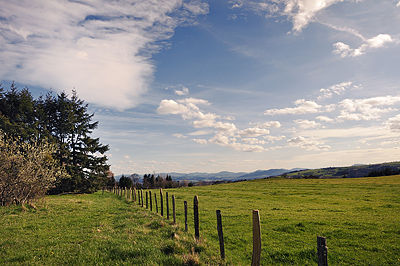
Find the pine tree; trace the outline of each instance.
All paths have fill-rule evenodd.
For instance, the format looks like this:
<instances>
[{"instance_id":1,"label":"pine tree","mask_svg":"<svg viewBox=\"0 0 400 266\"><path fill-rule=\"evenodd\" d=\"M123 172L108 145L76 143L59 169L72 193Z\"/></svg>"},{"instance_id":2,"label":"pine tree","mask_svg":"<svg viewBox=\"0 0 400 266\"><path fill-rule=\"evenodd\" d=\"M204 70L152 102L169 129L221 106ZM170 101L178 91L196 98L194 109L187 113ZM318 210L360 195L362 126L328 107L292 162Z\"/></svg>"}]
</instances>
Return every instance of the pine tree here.
<instances>
[{"instance_id":1,"label":"pine tree","mask_svg":"<svg viewBox=\"0 0 400 266\"><path fill-rule=\"evenodd\" d=\"M33 143L38 141L44 143L48 142L56 146L57 150L53 156L58 161L59 165L67 170L69 178L61 178L57 180L56 188L52 189L51 193L74 192L92 192L102 187L107 181L107 174L109 167L105 154L109 149L108 145L101 144L99 138L92 138L91 133L98 127L98 122L92 122L94 114L88 114L88 104L79 99L74 90L70 99L64 91L56 96L50 93L35 100L27 88L20 90L12 83L10 90L5 91L0 87L0 128L5 133L5 137L16 139L21 142Z\"/></svg>"}]
</instances>

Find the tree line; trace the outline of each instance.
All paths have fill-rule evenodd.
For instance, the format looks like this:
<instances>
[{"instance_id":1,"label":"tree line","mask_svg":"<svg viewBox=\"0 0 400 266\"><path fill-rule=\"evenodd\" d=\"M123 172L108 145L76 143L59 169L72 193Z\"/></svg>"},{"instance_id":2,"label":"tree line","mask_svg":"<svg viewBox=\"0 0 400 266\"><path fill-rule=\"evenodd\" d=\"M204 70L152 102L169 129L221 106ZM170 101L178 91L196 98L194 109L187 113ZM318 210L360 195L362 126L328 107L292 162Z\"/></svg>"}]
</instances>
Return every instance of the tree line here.
<instances>
[{"instance_id":1,"label":"tree line","mask_svg":"<svg viewBox=\"0 0 400 266\"><path fill-rule=\"evenodd\" d=\"M120 187L127 187L125 188L135 187L138 189L144 188L148 189L161 188L175 188L183 186L187 186L190 184L186 181L180 181L182 182L172 180L172 178L169 174L165 177L158 175L157 177L153 174L144 174L142 182L139 182L139 179L137 175L131 175L131 177L123 175L121 177L117 183L116 181L116 185Z\"/></svg>"},{"instance_id":2,"label":"tree line","mask_svg":"<svg viewBox=\"0 0 400 266\"><path fill-rule=\"evenodd\" d=\"M88 104L79 98L75 90L70 96L64 92L57 94L50 92L35 99L28 88L20 89L13 83L7 91L0 84L0 189L1 205L6 205L12 202L21 203L15 191L26 191L23 202L37 197L47 192L51 194L68 193L89 193L101 188L108 180L109 167L105 153L109 150L109 146L101 144L99 138L92 138L91 135L98 125L98 121L92 121L94 114L88 113ZM38 190L41 185L40 193L34 189L27 189L34 178L38 179L35 186ZM32 168L36 162L36 169Z\"/></svg>"}]
</instances>

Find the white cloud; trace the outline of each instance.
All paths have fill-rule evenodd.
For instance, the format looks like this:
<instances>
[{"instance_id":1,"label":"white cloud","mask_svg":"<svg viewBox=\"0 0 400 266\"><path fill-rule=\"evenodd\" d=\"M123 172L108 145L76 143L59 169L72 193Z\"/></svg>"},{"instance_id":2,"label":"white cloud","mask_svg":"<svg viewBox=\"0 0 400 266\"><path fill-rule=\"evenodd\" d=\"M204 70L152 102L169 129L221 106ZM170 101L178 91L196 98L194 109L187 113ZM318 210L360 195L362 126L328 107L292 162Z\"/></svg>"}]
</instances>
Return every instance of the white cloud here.
<instances>
[{"instance_id":1,"label":"white cloud","mask_svg":"<svg viewBox=\"0 0 400 266\"><path fill-rule=\"evenodd\" d=\"M373 48L380 48L385 46L386 44L391 43L397 41L390 36L391 35L385 34L380 34L368 40L367 40L359 47L355 49L352 48L348 45L344 43L340 42L333 44L334 48L334 49L333 53L338 54L343 58L348 57L355 57L360 56L364 54L369 50Z\"/></svg>"},{"instance_id":2,"label":"white cloud","mask_svg":"<svg viewBox=\"0 0 400 266\"><path fill-rule=\"evenodd\" d=\"M242 130L236 133L242 138L257 137L265 135L267 135L271 132L268 130L263 128L259 128L255 127L253 128L249 128Z\"/></svg>"},{"instance_id":3,"label":"white cloud","mask_svg":"<svg viewBox=\"0 0 400 266\"><path fill-rule=\"evenodd\" d=\"M386 124L390 130L394 131L395 132L400 132L400 114L398 115L394 116L396 117L389 118L387 122L386 123Z\"/></svg>"},{"instance_id":4,"label":"white cloud","mask_svg":"<svg viewBox=\"0 0 400 266\"><path fill-rule=\"evenodd\" d=\"M311 138L307 138L300 136L286 140L292 146L305 149L310 151L313 150L327 150L331 148L329 145L326 145L322 142Z\"/></svg>"},{"instance_id":5,"label":"white cloud","mask_svg":"<svg viewBox=\"0 0 400 266\"><path fill-rule=\"evenodd\" d=\"M20 0L18 1L2 1L0 8L1 23L0 28L4 32L0 35L1 51L0 78L14 80L23 83L50 88L58 91L75 89L82 98L89 102L104 106L123 109L135 106L140 102L140 96L146 91L154 73L154 64L149 57L158 51L159 47L155 43L161 40L168 40L177 26L194 20L196 15L208 13L208 5L199 1L193 1L183 4L183 0L150 1L129 0L116 2L103 0L93 1L53 0L55 1L40 0L34 1ZM179 15L175 12L179 10Z\"/></svg>"},{"instance_id":6,"label":"white cloud","mask_svg":"<svg viewBox=\"0 0 400 266\"><path fill-rule=\"evenodd\" d=\"M249 124L254 124L259 128L279 128L281 127L281 123L278 121L270 121L266 122L256 123L251 123Z\"/></svg>"},{"instance_id":7,"label":"white cloud","mask_svg":"<svg viewBox=\"0 0 400 266\"><path fill-rule=\"evenodd\" d=\"M315 118L319 120L321 120L319 121L334 123L335 121L335 119L330 118L326 116L319 116Z\"/></svg>"},{"instance_id":8,"label":"white cloud","mask_svg":"<svg viewBox=\"0 0 400 266\"><path fill-rule=\"evenodd\" d=\"M189 89L183 86L182 85L182 90L174 90L175 94L179 95L180 96L184 96L188 94L189 94Z\"/></svg>"},{"instance_id":9,"label":"white cloud","mask_svg":"<svg viewBox=\"0 0 400 266\"><path fill-rule=\"evenodd\" d=\"M177 133L172 135L175 137L178 138L186 138L188 137L182 134Z\"/></svg>"},{"instance_id":10,"label":"white cloud","mask_svg":"<svg viewBox=\"0 0 400 266\"><path fill-rule=\"evenodd\" d=\"M163 115L170 114L184 114L190 112L190 109L186 106L182 104L180 104L172 100L162 100L158 108L157 107L157 112L160 114L165 114Z\"/></svg>"},{"instance_id":11,"label":"white cloud","mask_svg":"<svg viewBox=\"0 0 400 266\"><path fill-rule=\"evenodd\" d=\"M389 112L395 111L398 109L390 108L381 108L381 106L389 106L394 105L400 102L400 96L385 96L381 97L377 97L362 99L346 99L340 102L339 104L341 108L340 114L337 118L338 121L349 120L371 120L380 118L382 114Z\"/></svg>"},{"instance_id":12,"label":"white cloud","mask_svg":"<svg viewBox=\"0 0 400 266\"><path fill-rule=\"evenodd\" d=\"M336 84L326 89L323 88L319 91L323 94L317 98L319 99L317 100L324 100L322 99L332 98L332 97L334 94L339 95L343 95L347 89L351 86L352 82L343 82L339 84Z\"/></svg>"},{"instance_id":13,"label":"white cloud","mask_svg":"<svg viewBox=\"0 0 400 266\"><path fill-rule=\"evenodd\" d=\"M205 139L193 139L191 140L197 143L202 144L204 145L208 143L209 142Z\"/></svg>"},{"instance_id":14,"label":"white cloud","mask_svg":"<svg viewBox=\"0 0 400 266\"><path fill-rule=\"evenodd\" d=\"M285 0L285 8L284 13L290 17L291 17L293 24L293 30L296 32L300 32L312 21L313 21L317 12L334 4L345 0Z\"/></svg>"},{"instance_id":15,"label":"white cloud","mask_svg":"<svg viewBox=\"0 0 400 266\"><path fill-rule=\"evenodd\" d=\"M249 144L254 145L259 144L263 145L268 143L267 141L256 139L258 138L245 138L241 139L241 141L247 144Z\"/></svg>"},{"instance_id":16,"label":"white cloud","mask_svg":"<svg viewBox=\"0 0 400 266\"><path fill-rule=\"evenodd\" d=\"M280 141L286 138L286 136L282 135L275 136L267 135L268 136L263 136L263 138L267 140L272 142L272 143L276 141Z\"/></svg>"},{"instance_id":17,"label":"white cloud","mask_svg":"<svg viewBox=\"0 0 400 266\"><path fill-rule=\"evenodd\" d=\"M299 128L304 129L308 129L315 128L320 126L322 125L314 121L311 121L303 119L299 119L294 121L299 127Z\"/></svg>"},{"instance_id":18,"label":"white cloud","mask_svg":"<svg viewBox=\"0 0 400 266\"><path fill-rule=\"evenodd\" d=\"M235 142L229 145L229 147L230 147L237 151L248 152L262 152L268 150L263 147L259 145L253 145L238 143Z\"/></svg>"},{"instance_id":19,"label":"white cloud","mask_svg":"<svg viewBox=\"0 0 400 266\"><path fill-rule=\"evenodd\" d=\"M273 109L267 110L263 113L266 115L276 115L295 114L301 114L316 113L320 111L322 107L322 106L313 101L307 101L303 99L298 99L294 104L298 106L293 108Z\"/></svg>"},{"instance_id":20,"label":"white cloud","mask_svg":"<svg viewBox=\"0 0 400 266\"><path fill-rule=\"evenodd\" d=\"M198 136L211 134L214 132L211 130L199 130L201 131L196 131L188 134L188 135L193 136Z\"/></svg>"},{"instance_id":21,"label":"white cloud","mask_svg":"<svg viewBox=\"0 0 400 266\"><path fill-rule=\"evenodd\" d=\"M215 136L209 139L209 142L212 143L217 144L222 146L226 146L230 143L230 139L226 136L222 134L216 134Z\"/></svg>"}]
</instances>

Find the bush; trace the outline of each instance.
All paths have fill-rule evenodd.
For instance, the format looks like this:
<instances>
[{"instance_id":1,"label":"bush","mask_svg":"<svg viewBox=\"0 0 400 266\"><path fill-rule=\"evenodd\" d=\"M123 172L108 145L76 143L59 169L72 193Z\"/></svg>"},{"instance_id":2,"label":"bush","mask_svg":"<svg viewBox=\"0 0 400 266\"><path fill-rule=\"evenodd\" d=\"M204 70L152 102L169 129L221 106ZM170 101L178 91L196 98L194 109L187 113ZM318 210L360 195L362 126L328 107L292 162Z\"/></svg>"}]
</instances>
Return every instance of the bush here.
<instances>
[{"instance_id":1,"label":"bush","mask_svg":"<svg viewBox=\"0 0 400 266\"><path fill-rule=\"evenodd\" d=\"M56 151L55 146L45 142L40 143L35 141L31 142L7 138L7 135L0 131L0 205L7 206L13 203L22 205L30 201L44 196L49 189L55 184L57 178L66 176L65 172L62 168L58 166L57 162L52 155Z\"/></svg>"}]
</instances>

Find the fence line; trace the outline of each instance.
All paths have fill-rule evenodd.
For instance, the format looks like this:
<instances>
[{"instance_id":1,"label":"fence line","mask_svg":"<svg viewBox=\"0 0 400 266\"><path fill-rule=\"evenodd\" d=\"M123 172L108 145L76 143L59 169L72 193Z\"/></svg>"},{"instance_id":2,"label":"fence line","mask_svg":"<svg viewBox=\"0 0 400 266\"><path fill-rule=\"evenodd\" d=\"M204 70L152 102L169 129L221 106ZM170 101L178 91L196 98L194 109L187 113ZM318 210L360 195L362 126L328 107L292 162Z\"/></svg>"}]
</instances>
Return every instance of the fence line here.
<instances>
[{"instance_id":1,"label":"fence line","mask_svg":"<svg viewBox=\"0 0 400 266\"><path fill-rule=\"evenodd\" d=\"M258 210L253 210L253 252L251 265L258 266L260 265L261 251L261 226L259 212ZM131 201L136 202L144 208L144 202L143 189L137 190L137 198L136 195L136 187L133 190L129 189L129 195L126 188L113 187L108 190L120 197L123 197ZM328 266L328 249L326 239L325 237L317 236L317 244L316 251L318 266ZM195 235L195 239L199 241L200 235L199 227L200 223L199 216L199 204L198 197L196 194L193 201L193 216ZM221 211L217 209L217 228L220 246L220 251L221 259L225 261L225 253L223 236ZM368 265L373 266L370 263L330 250L331 253ZM188 232L188 218L187 201L184 201L185 232ZM160 188L160 214L162 217L164 213L163 194L162 188ZM172 195L173 220L173 224L176 224L176 216L175 195ZM151 191L146 191L146 209L148 209L148 193L150 197L150 211L153 211L152 204L152 195ZM169 220L169 195L166 191L166 204L167 220ZM291 238L289 239L309 246L315 247L315 246L306 242L296 239ZM157 193L154 193L155 207L156 214L158 212ZM267 228L266 230L282 236L283 234Z\"/></svg>"}]
</instances>

